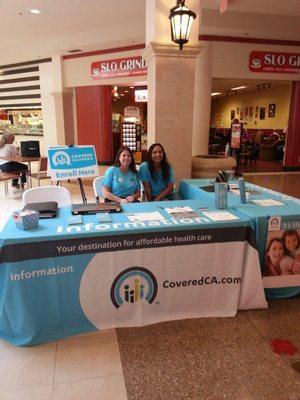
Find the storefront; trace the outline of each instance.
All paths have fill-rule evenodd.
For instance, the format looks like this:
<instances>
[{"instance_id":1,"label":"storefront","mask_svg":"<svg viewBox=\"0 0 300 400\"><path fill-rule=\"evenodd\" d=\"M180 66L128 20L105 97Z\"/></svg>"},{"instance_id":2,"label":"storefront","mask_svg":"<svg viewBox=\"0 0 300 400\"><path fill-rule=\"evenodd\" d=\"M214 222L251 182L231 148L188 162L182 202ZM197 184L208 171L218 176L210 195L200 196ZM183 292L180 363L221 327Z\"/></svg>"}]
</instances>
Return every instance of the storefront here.
<instances>
[{"instance_id":1,"label":"storefront","mask_svg":"<svg viewBox=\"0 0 300 400\"><path fill-rule=\"evenodd\" d=\"M229 128L232 115L243 121L246 134L251 137L259 131L276 131L282 139L287 129L285 167L297 169L300 165L295 152L297 147L297 139L291 129L287 128L292 116L297 112L290 110L291 83L299 79L299 74L295 73L299 70L297 54L298 47L280 46L282 54L293 54L292 67L286 64L290 58L278 58L279 46L275 44L236 43L223 41L215 41L211 39L199 42L202 49L196 63L196 73L194 98L192 154L208 154L209 126ZM141 113L141 131L146 133L148 111L133 101L133 92L129 96L129 100L126 104L127 91L146 88L148 77L146 67L140 56L145 45L139 45L128 48L111 50L65 56L62 64L65 89L74 95L69 101L72 107L64 107L65 121L72 120L74 125L73 133L66 142L82 144L93 143L96 147L98 162L108 164L112 162L117 147L123 143L121 127L125 117L124 111L127 106L138 107ZM211 122L210 117L212 82L216 79L228 79L253 80L262 82L262 86L246 100L236 101L240 96L228 96L228 101L235 102L226 105L226 115L220 119L215 115L221 112L213 103ZM253 57L258 52L271 55L269 68L256 68L257 56ZM177 157L182 139L172 134L171 160ZM153 93L149 92L151 116L160 111L156 109L157 100L153 99ZM131 143L132 136L128 136L127 141L137 150L137 143ZM141 149L146 146L145 138L141 142ZM114 97L121 91L124 96ZM170 107L174 99L170 98ZM172 122L167 117L168 125ZM258 91L262 97L258 99ZM174 118L172 124L176 124ZM173 131L171 125L169 131Z\"/></svg>"},{"instance_id":2,"label":"storefront","mask_svg":"<svg viewBox=\"0 0 300 400\"><path fill-rule=\"evenodd\" d=\"M80 144L95 144L98 162L102 164L109 164L113 162L117 149L123 145L127 145L133 150L137 163L142 161L142 150L146 150L147 144L147 88L146 84L147 70L145 62L136 50L115 53L107 53L84 57L75 58L65 57L64 65L66 81L66 86L73 89L74 97L73 108L76 130L75 128L74 142ZM84 70L84 74L77 73Z\"/></svg>"}]
</instances>

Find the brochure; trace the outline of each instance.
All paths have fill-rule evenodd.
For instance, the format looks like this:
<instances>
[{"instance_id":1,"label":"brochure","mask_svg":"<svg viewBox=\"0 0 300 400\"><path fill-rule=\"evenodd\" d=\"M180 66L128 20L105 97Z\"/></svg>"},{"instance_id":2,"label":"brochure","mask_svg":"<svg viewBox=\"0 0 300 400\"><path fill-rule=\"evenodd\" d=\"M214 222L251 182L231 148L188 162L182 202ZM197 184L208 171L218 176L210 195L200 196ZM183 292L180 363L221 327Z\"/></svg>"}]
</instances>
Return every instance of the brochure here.
<instances>
[{"instance_id":1,"label":"brochure","mask_svg":"<svg viewBox=\"0 0 300 400\"><path fill-rule=\"evenodd\" d=\"M198 215L191 207L187 206L176 206L178 207L173 207L165 208L165 209L170 215L172 217L176 219L194 218L199 217L199 213Z\"/></svg>"},{"instance_id":2,"label":"brochure","mask_svg":"<svg viewBox=\"0 0 300 400\"><path fill-rule=\"evenodd\" d=\"M253 189L249 189L247 188L245 189L246 195L256 195L261 194L261 192ZM230 187L230 192L235 195L239 196L240 195L240 191L238 187Z\"/></svg>"},{"instance_id":3,"label":"brochure","mask_svg":"<svg viewBox=\"0 0 300 400\"><path fill-rule=\"evenodd\" d=\"M238 217L234 215L227 211L202 211L203 214L207 217L213 221L223 221L236 220L240 219Z\"/></svg>"},{"instance_id":4,"label":"brochure","mask_svg":"<svg viewBox=\"0 0 300 400\"><path fill-rule=\"evenodd\" d=\"M134 213L126 213L126 215L129 221L132 222L137 222L154 221L165 220L165 218L157 211L153 211L155 212Z\"/></svg>"},{"instance_id":5,"label":"brochure","mask_svg":"<svg viewBox=\"0 0 300 400\"><path fill-rule=\"evenodd\" d=\"M272 206L278 206L285 205L285 204L276 200L272 199L259 199L257 200L251 200L251 202L257 205L265 207Z\"/></svg>"}]
</instances>

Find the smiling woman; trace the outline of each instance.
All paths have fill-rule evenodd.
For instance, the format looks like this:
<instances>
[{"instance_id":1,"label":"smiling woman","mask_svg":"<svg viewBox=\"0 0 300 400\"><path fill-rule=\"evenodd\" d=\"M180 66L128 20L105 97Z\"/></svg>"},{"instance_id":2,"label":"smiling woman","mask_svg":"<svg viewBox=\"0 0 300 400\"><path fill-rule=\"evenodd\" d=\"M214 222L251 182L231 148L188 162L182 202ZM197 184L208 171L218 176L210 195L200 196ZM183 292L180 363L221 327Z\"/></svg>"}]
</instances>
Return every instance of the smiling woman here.
<instances>
[{"instance_id":1,"label":"smiling woman","mask_svg":"<svg viewBox=\"0 0 300 400\"><path fill-rule=\"evenodd\" d=\"M133 155L131 150L128 146L123 146L118 151L115 160L114 166L108 168L105 174L103 182L103 193L105 197L105 201L113 201L123 203L127 203L136 202L140 196L140 184Z\"/></svg>"},{"instance_id":2,"label":"smiling woman","mask_svg":"<svg viewBox=\"0 0 300 400\"><path fill-rule=\"evenodd\" d=\"M163 146L159 143L153 143L150 147L147 153L146 158L147 161L140 166L139 173L140 179L143 183L145 190L146 197L148 201L158 201L166 199L170 199L170 197L174 187L174 174L173 169L169 163Z\"/></svg>"}]
</instances>

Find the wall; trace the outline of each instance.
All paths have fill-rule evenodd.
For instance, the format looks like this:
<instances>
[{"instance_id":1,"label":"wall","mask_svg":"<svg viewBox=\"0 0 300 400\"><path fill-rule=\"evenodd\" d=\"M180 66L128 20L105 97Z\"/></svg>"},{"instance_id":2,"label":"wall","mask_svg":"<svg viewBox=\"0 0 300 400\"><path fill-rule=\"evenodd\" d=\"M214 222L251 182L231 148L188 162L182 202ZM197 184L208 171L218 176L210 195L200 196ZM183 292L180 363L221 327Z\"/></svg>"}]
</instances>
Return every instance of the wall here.
<instances>
[{"instance_id":1,"label":"wall","mask_svg":"<svg viewBox=\"0 0 300 400\"><path fill-rule=\"evenodd\" d=\"M215 78L256 79L268 80L285 80L287 81L300 80L300 74L286 73L279 73L251 72L248 67L249 57L251 51L258 51L287 52L300 53L299 47L287 46L253 44L243 43L212 42L212 46L211 50L212 54L212 77Z\"/></svg>"},{"instance_id":2,"label":"wall","mask_svg":"<svg viewBox=\"0 0 300 400\"><path fill-rule=\"evenodd\" d=\"M236 114L235 117L240 119L240 122L243 122L245 128L252 129L283 129L287 126L288 122L291 93L291 84L289 83L265 89L257 90L252 92L242 94L242 89L240 93L224 97L212 98L211 117L211 126L218 128L230 128L231 122L231 110L235 110ZM242 120L240 114L237 114L237 107L240 110L246 107L253 107L253 115L252 119L248 118ZM257 118L255 113L256 107L265 107L265 119L263 120L259 118L259 111ZM276 104L275 117L271 118L268 117L268 110L269 104Z\"/></svg>"},{"instance_id":3,"label":"wall","mask_svg":"<svg viewBox=\"0 0 300 400\"><path fill-rule=\"evenodd\" d=\"M45 63L40 65L40 78L41 100L42 106L43 128L44 135L43 139L42 150L43 148L42 154L45 155L49 146L53 146L57 145L57 141L56 120L56 116L55 103L52 94L54 90L54 86L53 82L54 76L52 63Z\"/></svg>"}]
</instances>

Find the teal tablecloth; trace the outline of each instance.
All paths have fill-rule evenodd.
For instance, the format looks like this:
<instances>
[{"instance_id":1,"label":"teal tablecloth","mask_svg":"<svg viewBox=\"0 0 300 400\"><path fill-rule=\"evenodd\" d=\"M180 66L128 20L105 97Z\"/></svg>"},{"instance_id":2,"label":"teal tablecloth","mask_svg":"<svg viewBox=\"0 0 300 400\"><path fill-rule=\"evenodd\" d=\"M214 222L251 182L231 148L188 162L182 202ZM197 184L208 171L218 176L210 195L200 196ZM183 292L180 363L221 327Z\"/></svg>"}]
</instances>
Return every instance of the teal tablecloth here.
<instances>
[{"instance_id":1,"label":"teal tablecloth","mask_svg":"<svg viewBox=\"0 0 300 400\"><path fill-rule=\"evenodd\" d=\"M237 210L250 218L256 231L256 241L258 246L262 271L264 270L266 241L267 243L268 227L269 221L271 217L281 217L281 222L287 226L292 224L296 226L300 227L300 199L296 198L246 182L246 188L253 190L257 194L250 194L246 203L242 204L239 196L229 192L228 195L228 206L229 210ZM209 204L211 208L215 208L215 197L214 192L208 192L202 189L203 186L207 186L215 184L211 179L192 179L188 180L183 180L180 184L179 191L183 198L188 199L197 199ZM300 294L300 286L266 289L266 294L267 298L280 298L291 297ZM285 204L283 205L264 207L251 203L251 201L256 199L273 199ZM229 184L237 184L238 180L233 180Z\"/></svg>"},{"instance_id":2,"label":"teal tablecloth","mask_svg":"<svg viewBox=\"0 0 300 400\"><path fill-rule=\"evenodd\" d=\"M112 215L112 222L99 224L95 215L83 215L83 224L72 226L67 223L71 214L69 206L59 210L57 218L40 220L39 228L29 231L18 230L11 218L1 233L0 246L0 337L18 345L37 344L84 332L121 326L140 326L167 320L205 316L234 316L237 309L266 308L266 304L261 277L253 227L248 217L237 209L232 212L239 219L226 222L212 222L198 208L210 207L210 199L124 205L124 212ZM125 213L155 212L159 212L165 219L158 221L130 222ZM164 208L183 205L191 207L198 215L193 217L173 218Z\"/></svg>"}]
</instances>

